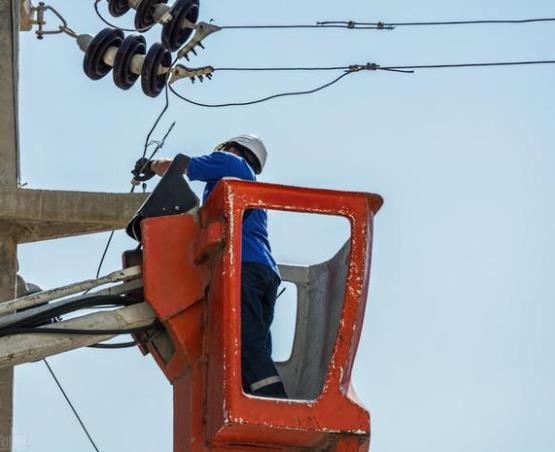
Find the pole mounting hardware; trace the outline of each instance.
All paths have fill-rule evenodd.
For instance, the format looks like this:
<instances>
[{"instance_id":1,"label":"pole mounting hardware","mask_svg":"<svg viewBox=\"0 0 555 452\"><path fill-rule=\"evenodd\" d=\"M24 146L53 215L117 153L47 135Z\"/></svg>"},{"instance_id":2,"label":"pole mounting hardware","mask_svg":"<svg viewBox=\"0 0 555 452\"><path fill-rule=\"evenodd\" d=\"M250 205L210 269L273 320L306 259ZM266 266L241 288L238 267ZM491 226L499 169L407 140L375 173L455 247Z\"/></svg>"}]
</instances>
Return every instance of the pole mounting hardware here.
<instances>
[{"instance_id":1,"label":"pole mounting hardware","mask_svg":"<svg viewBox=\"0 0 555 452\"><path fill-rule=\"evenodd\" d=\"M179 64L172 68L171 72L170 85L177 81L184 78L188 78L194 83L197 78L201 82L201 84L206 77L209 81L212 77L215 69L211 66L206 66L198 68L190 68L183 65Z\"/></svg>"},{"instance_id":2,"label":"pole mounting hardware","mask_svg":"<svg viewBox=\"0 0 555 452\"><path fill-rule=\"evenodd\" d=\"M69 27L66 20L56 9L49 5L47 5L43 2L39 2L38 6L30 8L34 16L36 13L36 19L31 20L31 22L39 27L36 33L38 39L43 39L45 35L66 34L74 38L78 38L79 34ZM45 13L48 11L52 12L58 19L61 23L57 29L50 30L46 30L45 27L47 23L45 19Z\"/></svg>"}]
</instances>

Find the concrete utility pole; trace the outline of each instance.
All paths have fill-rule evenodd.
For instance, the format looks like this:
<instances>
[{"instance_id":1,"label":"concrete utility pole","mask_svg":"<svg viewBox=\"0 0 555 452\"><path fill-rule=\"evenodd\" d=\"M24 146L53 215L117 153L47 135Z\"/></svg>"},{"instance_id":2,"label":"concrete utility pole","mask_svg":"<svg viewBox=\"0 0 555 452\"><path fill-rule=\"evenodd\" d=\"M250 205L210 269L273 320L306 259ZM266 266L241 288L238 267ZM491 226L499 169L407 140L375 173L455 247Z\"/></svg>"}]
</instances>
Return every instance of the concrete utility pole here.
<instances>
[{"instance_id":1,"label":"concrete utility pole","mask_svg":"<svg viewBox=\"0 0 555 452\"><path fill-rule=\"evenodd\" d=\"M0 5L0 302L15 298L16 286L17 244L123 228L144 199L144 195L72 192L19 189L18 108L18 44L20 0L1 0ZM0 369L0 451L12 451L11 441L13 412L13 368Z\"/></svg>"}]
</instances>

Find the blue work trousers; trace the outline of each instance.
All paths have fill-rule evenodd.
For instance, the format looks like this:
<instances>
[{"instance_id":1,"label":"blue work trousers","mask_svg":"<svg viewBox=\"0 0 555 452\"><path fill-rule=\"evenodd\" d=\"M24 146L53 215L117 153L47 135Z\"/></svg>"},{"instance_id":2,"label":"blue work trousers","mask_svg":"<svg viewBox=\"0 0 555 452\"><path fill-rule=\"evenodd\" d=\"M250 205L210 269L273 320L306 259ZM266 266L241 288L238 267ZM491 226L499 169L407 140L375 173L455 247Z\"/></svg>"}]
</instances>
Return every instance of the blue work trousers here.
<instances>
[{"instance_id":1,"label":"blue work trousers","mask_svg":"<svg viewBox=\"0 0 555 452\"><path fill-rule=\"evenodd\" d=\"M274 307L279 286L281 281L274 271L268 266L259 263L243 262L241 276L241 331L242 373L243 389L247 393L263 397L288 398L271 355L272 351L272 344L270 328L274 315Z\"/></svg>"}]
</instances>

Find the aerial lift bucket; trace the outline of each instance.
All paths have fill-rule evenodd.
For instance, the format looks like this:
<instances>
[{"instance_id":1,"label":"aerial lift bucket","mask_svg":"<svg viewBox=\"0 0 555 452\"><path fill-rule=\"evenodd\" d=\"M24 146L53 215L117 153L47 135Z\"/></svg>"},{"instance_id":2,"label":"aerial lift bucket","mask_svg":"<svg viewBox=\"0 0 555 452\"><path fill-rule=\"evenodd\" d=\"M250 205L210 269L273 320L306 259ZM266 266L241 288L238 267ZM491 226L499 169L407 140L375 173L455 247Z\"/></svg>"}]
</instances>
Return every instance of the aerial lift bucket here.
<instances>
[{"instance_id":1,"label":"aerial lift bucket","mask_svg":"<svg viewBox=\"0 0 555 452\"><path fill-rule=\"evenodd\" d=\"M373 217L382 205L382 199L376 195L290 187L225 179L215 188L208 201L197 213L143 219L140 225L142 234L144 295L167 332L146 346L174 387L174 452L220 450L309 450L364 451L369 449L370 426L369 414L357 399L351 384L351 372L361 333L368 289L372 240ZM278 366L290 398L286 400L256 397L243 393L241 375L241 332L240 318L241 228L245 211L254 208L329 215L345 217L351 225L351 238L331 261L311 267L281 266L282 278L298 286L298 309L295 339L291 358Z\"/></svg>"}]
</instances>

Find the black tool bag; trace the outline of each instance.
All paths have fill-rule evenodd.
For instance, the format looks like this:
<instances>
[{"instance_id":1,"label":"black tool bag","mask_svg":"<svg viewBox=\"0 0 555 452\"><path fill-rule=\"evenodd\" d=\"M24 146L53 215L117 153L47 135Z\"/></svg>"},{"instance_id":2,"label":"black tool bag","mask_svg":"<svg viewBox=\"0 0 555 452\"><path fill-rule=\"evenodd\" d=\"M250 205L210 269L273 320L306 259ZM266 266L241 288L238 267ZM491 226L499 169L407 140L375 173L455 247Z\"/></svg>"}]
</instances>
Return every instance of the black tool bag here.
<instances>
[{"instance_id":1,"label":"black tool bag","mask_svg":"<svg viewBox=\"0 0 555 452\"><path fill-rule=\"evenodd\" d=\"M178 154L173 161L171 165L151 194L139 209L127 226L126 231L130 237L140 242L142 238L140 224L143 219L148 218L181 214L185 213L194 208L199 206L199 199L193 192L184 178L184 173L190 160L186 155Z\"/></svg>"}]
</instances>

